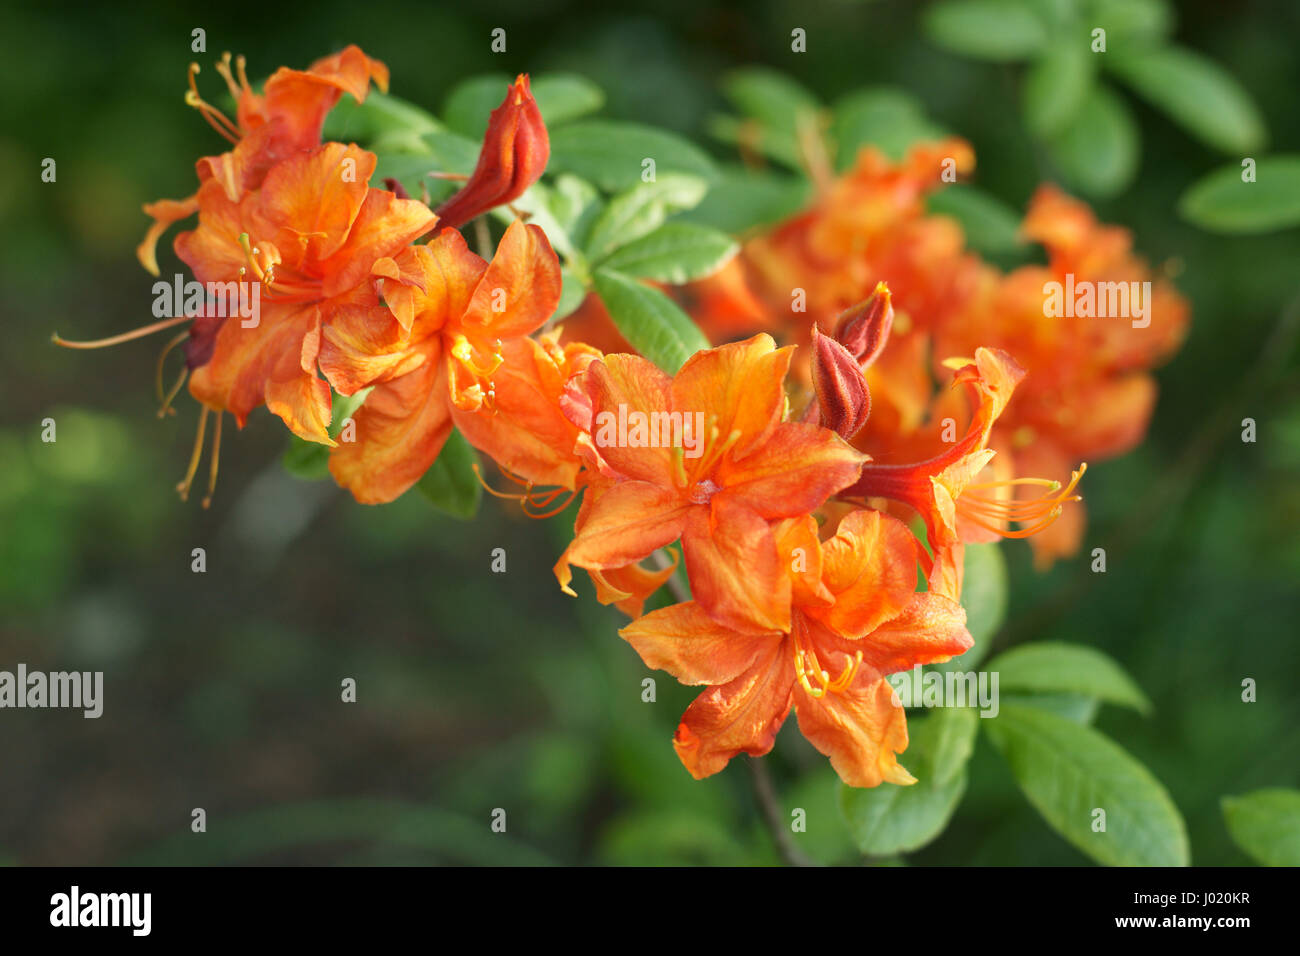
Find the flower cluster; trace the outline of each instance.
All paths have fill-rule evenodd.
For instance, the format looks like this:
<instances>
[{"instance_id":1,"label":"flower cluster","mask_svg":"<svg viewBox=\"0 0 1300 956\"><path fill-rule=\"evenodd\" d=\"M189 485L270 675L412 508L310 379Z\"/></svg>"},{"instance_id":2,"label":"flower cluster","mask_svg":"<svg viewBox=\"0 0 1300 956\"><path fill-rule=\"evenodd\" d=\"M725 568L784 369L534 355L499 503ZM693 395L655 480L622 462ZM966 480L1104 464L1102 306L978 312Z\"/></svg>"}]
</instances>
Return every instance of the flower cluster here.
<instances>
[{"instance_id":1,"label":"flower cluster","mask_svg":"<svg viewBox=\"0 0 1300 956\"><path fill-rule=\"evenodd\" d=\"M180 491L187 495L201 457L207 417L231 412L239 426L262 404L300 438L328 448L330 473L362 503L390 502L421 479L455 430L526 489L516 497L531 514L556 513L580 495L572 538L553 570L563 591L573 595L574 568L586 571L600 600L632 618L621 633L647 664L704 689L682 718L673 743L685 767L698 778L718 772L736 754L764 755L792 709L802 732L851 786L913 782L897 758L907 747L906 719L886 675L954 657L972 646L961 603L964 544L1000 536L1029 536L1063 524L1077 541L1077 487L1083 455L1113 455L1139 438L1152 400L1148 366L1176 344L1185 316L1182 301L1162 284L1155 305L1160 333L1046 321L1031 290L1060 273L1095 279L1146 277L1123 233L1098 226L1086 208L1050 190L1036 197L1024 230L1048 249L1049 263L1002 275L967 251L955 223L925 214L923 201L948 159L965 171L974 157L960 140L929 145L895 166L870 149L802 215L750 239L740 256L713 277L685 291L703 328L729 344L698 350L672 375L643 356L578 342L550 322L561 299L561 266L546 231L516 213L489 261L470 249L457 227L521 198L548 165L548 133L524 75L490 116L477 163L457 193L433 209L395 185L371 186L377 156L354 144L321 141L324 118L345 93L364 101L371 83L386 90L388 69L353 46L302 71L280 69L255 93L241 59L218 66L237 105L233 121L199 95L191 67L189 102L232 146L198 162L195 194L146 206L154 222L138 251L141 264L157 275L156 244L166 228L197 213L197 226L176 236L174 250L201 283L259 283L266 306L252 325L202 307L138 331L181 325L186 367L164 407L185 381L201 408L195 451ZM646 611L650 598L667 583L689 583L690 598ZM365 395L340 436L336 397ZM805 291L807 312L790 313L790 289Z\"/></svg>"}]
</instances>

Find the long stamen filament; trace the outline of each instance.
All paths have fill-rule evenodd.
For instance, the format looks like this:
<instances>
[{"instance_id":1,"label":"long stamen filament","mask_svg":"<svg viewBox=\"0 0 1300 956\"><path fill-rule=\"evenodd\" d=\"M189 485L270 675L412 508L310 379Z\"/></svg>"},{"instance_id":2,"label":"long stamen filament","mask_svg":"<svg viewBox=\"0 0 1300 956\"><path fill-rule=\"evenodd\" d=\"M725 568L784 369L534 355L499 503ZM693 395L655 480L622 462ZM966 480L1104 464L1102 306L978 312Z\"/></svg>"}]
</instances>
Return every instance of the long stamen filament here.
<instances>
[{"instance_id":1,"label":"long stamen filament","mask_svg":"<svg viewBox=\"0 0 1300 956\"><path fill-rule=\"evenodd\" d=\"M176 487L182 501L187 501L189 493L201 456L207 420L210 410L207 405L202 405L194 446L189 464L184 478L178 483Z\"/></svg>"},{"instance_id":2,"label":"long stamen filament","mask_svg":"<svg viewBox=\"0 0 1300 956\"><path fill-rule=\"evenodd\" d=\"M183 315L164 320L104 339L88 341L75 341L63 339L56 332L52 336L53 343L63 347L79 349L94 349L108 347L138 338L190 321L192 317Z\"/></svg>"},{"instance_id":3,"label":"long stamen filament","mask_svg":"<svg viewBox=\"0 0 1300 956\"><path fill-rule=\"evenodd\" d=\"M219 464L219 459L221 440L223 412L216 409L211 461L207 493L202 502L202 508L209 509L216 486Z\"/></svg>"}]
</instances>

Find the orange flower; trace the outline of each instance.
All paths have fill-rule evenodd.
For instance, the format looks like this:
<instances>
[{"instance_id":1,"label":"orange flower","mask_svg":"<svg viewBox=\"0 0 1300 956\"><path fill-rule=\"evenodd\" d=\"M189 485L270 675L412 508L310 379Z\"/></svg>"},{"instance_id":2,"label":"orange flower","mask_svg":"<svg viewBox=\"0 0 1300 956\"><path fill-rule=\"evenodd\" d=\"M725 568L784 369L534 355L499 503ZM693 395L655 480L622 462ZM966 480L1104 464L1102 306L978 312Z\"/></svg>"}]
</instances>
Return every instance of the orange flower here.
<instances>
[{"instance_id":1,"label":"orange flower","mask_svg":"<svg viewBox=\"0 0 1300 956\"><path fill-rule=\"evenodd\" d=\"M1026 266L1015 270L942 322L936 332L936 350L941 355L968 354L976 344L1009 350L1029 373L1013 404L999 420L990 442L1008 459L1008 469L1066 482L1074 461L1108 459L1132 449L1145 433L1156 398L1156 383L1148 371L1178 348L1188 322L1188 305L1166 281L1152 281L1147 265L1133 255L1128 231L1098 224L1086 205L1049 186L1037 191L1021 228L1025 235L1043 243L1048 253L1048 266ZM1145 317L1046 314L1049 283L1098 291L1098 305L1106 282L1120 284L1144 298ZM1049 530L1031 540L1040 565L1076 551L1081 540L1085 519L1082 508L1074 508ZM1018 489L1020 497L1033 494L1032 487ZM1150 281L1147 295L1141 283Z\"/></svg>"},{"instance_id":2,"label":"orange flower","mask_svg":"<svg viewBox=\"0 0 1300 956\"><path fill-rule=\"evenodd\" d=\"M954 600L934 592L916 594L919 548L902 522L874 510L856 510L843 517L833 538L819 543L815 518L807 515L778 522L773 531L790 612L783 627L742 629L719 623L695 600L648 613L620 631L649 667L667 670L683 683L709 687L685 711L673 743L685 767L698 779L717 773L740 751L758 757L768 752L792 706L802 733L831 763L845 784L871 788L885 781L903 785L916 781L896 760L908 743L905 714L885 676L917 665L946 661L972 646L963 610Z\"/></svg>"},{"instance_id":3,"label":"orange flower","mask_svg":"<svg viewBox=\"0 0 1300 956\"><path fill-rule=\"evenodd\" d=\"M354 417L357 441L338 445L331 454L330 468L337 481L363 503L390 502L412 486L434 462L455 422L499 459L523 470L565 469L535 446L526 450L509 444L520 436L518 430L495 428L487 420L470 420L476 414L491 415L499 380L508 409L515 412L530 401L526 393L533 375L549 377L541 387L558 394L559 367L526 369L533 347L516 342L543 325L558 305L561 282L559 263L543 231L516 221L508 228L490 264L469 250L459 232L446 228L426 245L413 246L374 264L374 274L382 277L386 308L348 308L324 332L319 363L332 384L344 395L375 385ZM558 426L553 417L541 412L548 435ZM553 351L542 358L556 362Z\"/></svg>"},{"instance_id":4,"label":"orange flower","mask_svg":"<svg viewBox=\"0 0 1300 956\"><path fill-rule=\"evenodd\" d=\"M1073 492L1087 465L1080 466L1065 487L1055 480L1035 478L1006 478L1002 480L976 481L997 455L988 445L992 429L1026 374L1013 358L1000 350L979 348L972 363L959 366L952 385L967 384L975 410L966 433L938 455L918 463L898 464L867 463L858 482L840 494L849 501L882 498L905 504L922 516L933 552L929 570L932 586L955 598L961 594L961 544L1005 537L1027 537L1041 532L1063 514L1065 504L1080 500ZM1038 495L1017 501L1009 500L1021 488L1040 489Z\"/></svg>"},{"instance_id":5,"label":"orange flower","mask_svg":"<svg viewBox=\"0 0 1300 956\"><path fill-rule=\"evenodd\" d=\"M504 471L537 486L553 486L573 492L579 485L582 462L575 449L580 432L561 410L561 399L566 383L602 355L599 351L582 342L559 343L560 332L558 328L534 338L520 337L503 340L501 352L504 361L491 380L495 398L490 406L473 413L456 414L456 424L471 445L490 455ZM524 496L525 508L531 502Z\"/></svg>"},{"instance_id":6,"label":"orange flower","mask_svg":"<svg viewBox=\"0 0 1300 956\"><path fill-rule=\"evenodd\" d=\"M580 443L592 469L615 482L589 487L575 537L554 569L563 589L570 594L571 565L599 572L628 567L681 537L695 596L719 621L741 627L782 628L789 626L789 583L778 565L771 520L808 514L857 477L864 459L833 432L815 425L783 421L786 403L783 385L791 357L789 349L776 349L771 338L762 333L746 341L697 352L672 379L640 356L614 354L592 363L573 386L586 401L569 403L569 412L581 430ZM677 421L677 439L664 440ZM657 425L659 440L648 429Z\"/></svg>"},{"instance_id":7,"label":"orange flower","mask_svg":"<svg viewBox=\"0 0 1300 956\"><path fill-rule=\"evenodd\" d=\"M232 203L219 182L210 178L199 190L199 228L176 237L177 254L190 266L198 282L256 282L260 287L261 310L254 326L241 320L203 317L192 325L189 354L191 393L205 406L232 411L241 428L251 410L263 402L303 439L329 444L330 388L315 372L322 330L342 308L376 307L378 301L369 276L375 262L393 255L431 227L435 219L424 205L366 186L377 158L358 147L329 143L276 165L259 189Z\"/></svg>"},{"instance_id":8,"label":"orange flower","mask_svg":"<svg viewBox=\"0 0 1300 956\"><path fill-rule=\"evenodd\" d=\"M186 102L198 110L215 130L234 145L232 149L220 155L199 159L196 169L201 184L215 178L231 202L238 202L243 193L258 187L269 170L278 162L318 146L325 117L346 91L360 103L366 98L371 79L384 92L389 84L387 66L366 56L355 44L334 55L323 58L304 71L279 68L266 83L262 94L254 93L246 78L244 57L236 58L233 72L229 52L217 66L238 106L234 122L200 96L194 79L200 66L191 63ZM141 264L154 276L159 274L156 258L156 242L170 225L198 210L198 194L182 200L161 200L144 206L144 212L155 220L136 252Z\"/></svg>"},{"instance_id":9,"label":"orange flower","mask_svg":"<svg viewBox=\"0 0 1300 956\"><path fill-rule=\"evenodd\" d=\"M549 158L549 137L538 107L531 93L527 74L520 74L509 88L502 104L491 113L483 145L475 169L464 186L435 210L445 226L456 227L495 207L509 203L523 194L542 174Z\"/></svg>"}]
</instances>

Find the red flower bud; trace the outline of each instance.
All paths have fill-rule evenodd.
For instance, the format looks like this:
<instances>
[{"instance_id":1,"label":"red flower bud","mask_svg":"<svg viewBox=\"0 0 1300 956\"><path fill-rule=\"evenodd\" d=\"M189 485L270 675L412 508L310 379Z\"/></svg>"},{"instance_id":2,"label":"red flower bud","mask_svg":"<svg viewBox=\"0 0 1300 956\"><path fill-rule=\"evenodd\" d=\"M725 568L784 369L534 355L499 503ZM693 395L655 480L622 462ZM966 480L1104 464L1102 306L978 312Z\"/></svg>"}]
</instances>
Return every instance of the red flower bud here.
<instances>
[{"instance_id":1,"label":"red flower bud","mask_svg":"<svg viewBox=\"0 0 1300 956\"><path fill-rule=\"evenodd\" d=\"M841 315L835 339L846 347L864 369L872 364L886 344L894 317L890 292L885 282L879 282L871 295L863 302L844 311Z\"/></svg>"},{"instance_id":2,"label":"red flower bud","mask_svg":"<svg viewBox=\"0 0 1300 956\"><path fill-rule=\"evenodd\" d=\"M871 402L869 389L864 375L856 357L846 347L814 327L813 338L812 376L822 425L835 431L848 441L864 426L869 415Z\"/></svg>"},{"instance_id":3,"label":"red flower bud","mask_svg":"<svg viewBox=\"0 0 1300 956\"><path fill-rule=\"evenodd\" d=\"M491 113L481 152L475 170L463 187L435 210L441 227L457 227L486 211L516 199L541 176L549 158L549 138L538 107L530 91L528 74L520 74L508 90L505 101Z\"/></svg>"}]
</instances>

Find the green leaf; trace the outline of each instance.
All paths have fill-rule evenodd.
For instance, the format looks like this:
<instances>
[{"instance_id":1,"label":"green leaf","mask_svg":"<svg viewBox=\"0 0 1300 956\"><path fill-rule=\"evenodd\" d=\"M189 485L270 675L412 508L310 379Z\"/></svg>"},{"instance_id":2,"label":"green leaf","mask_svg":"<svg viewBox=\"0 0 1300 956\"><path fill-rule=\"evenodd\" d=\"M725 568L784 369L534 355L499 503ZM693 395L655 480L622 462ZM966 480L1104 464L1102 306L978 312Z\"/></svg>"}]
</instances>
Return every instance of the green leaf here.
<instances>
[{"instance_id":1,"label":"green leaf","mask_svg":"<svg viewBox=\"0 0 1300 956\"><path fill-rule=\"evenodd\" d=\"M1001 705L1029 707L1047 711L1076 723L1088 725L1092 723L1100 706L1100 702L1096 698L1072 694L1025 694L999 693L999 701Z\"/></svg>"},{"instance_id":2,"label":"green leaf","mask_svg":"<svg viewBox=\"0 0 1300 956\"><path fill-rule=\"evenodd\" d=\"M472 139L450 131L438 131L424 134L422 138L435 162L435 171L465 174L472 173L477 163L481 147L480 143Z\"/></svg>"},{"instance_id":3,"label":"green leaf","mask_svg":"<svg viewBox=\"0 0 1300 956\"><path fill-rule=\"evenodd\" d=\"M672 213L691 208L700 202L708 190L708 182L697 176L668 173L659 175L654 182L640 182L613 197L594 223L584 251L593 262L599 262L617 248L655 231Z\"/></svg>"},{"instance_id":4,"label":"green leaf","mask_svg":"<svg viewBox=\"0 0 1300 956\"><path fill-rule=\"evenodd\" d=\"M363 104L359 104L349 96L343 98L326 117L322 134L322 140L372 142L385 134L396 132L412 132L418 135L443 129L442 124L424 109L397 97L372 90Z\"/></svg>"},{"instance_id":5,"label":"green leaf","mask_svg":"<svg viewBox=\"0 0 1300 956\"><path fill-rule=\"evenodd\" d=\"M793 214L805 205L811 192L811 185L805 178L764 171L751 170L741 167L727 167L722 170L702 202L692 210L683 213L681 219L709 226L734 235L755 227L777 222Z\"/></svg>"},{"instance_id":6,"label":"green leaf","mask_svg":"<svg viewBox=\"0 0 1300 956\"><path fill-rule=\"evenodd\" d=\"M841 786L841 810L859 848L864 855L883 856L918 849L935 839L945 828L965 791L967 778L964 766L970 752L973 722L978 721L973 712L963 709L950 709L908 719L910 743L902 759L918 782L908 786L883 783L874 788L864 789ZM941 779L941 769L947 779Z\"/></svg>"},{"instance_id":7,"label":"green leaf","mask_svg":"<svg viewBox=\"0 0 1300 956\"><path fill-rule=\"evenodd\" d=\"M692 353L710 347L703 334L685 313L663 293L615 270L604 268L597 271L594 278L595 287L615 324L626 339L639 353L670 375L675 373Z\"/></svg>"},{"instance_id":8,"label":"green leaf","mask_svg":"<svg viewBox=\"0 0 1300 956\"><path fill-rule=\"evenodd\" d=\"M1227 796L1222 799L1222 808L1226 824L1234 842L1251 857L1267 866L1300 866L1300 790L1277 788L1259 790L1239 796Z\"/></svg>"},{"instance_id":9,"label":"green leaf","mask_svg":"<svg viewBox=\"0 0 1300 956\"><path fill-rule=\"evenodd\" d=\"M1164 0L1088 0L1086 19L1088 23L1104 28L1107 32L1108 50L1113 52L1127 43L1151 45L1159 42L1172 32L1174 18L1170 5Z\"/></svg>"},{"instance_id":10,"label":"green leaf","mask_svg":"<svg viewBox=\"0 0 1300 956\"><path fill-rule=\"evenodd\" d=\"M964 184L955 184L936 191L928 197L927 205L930 213L950 216L958 221L965 233L968 245L976 251L986 254L1003 254L1022 250L1025 244L1018 234L1020 218L1016 211L1000 200L972 186Z\"/></svg>"},{"instance_id":11,"label":"green leaf","mask_svg":"<svg viewBox=\"0 0 1300 956\"><path fill-rule=\"evenodd\" d=\"M901 159L915 142L939 140L948 135L946 130L928 118L921 103L909 93L892 87L872 87L853 92L838 100L833 109L832 135L837 145L837 168L844 170L853 164L860 149L867 145L877 146L893 160Z\"/></svg>"},{"instance_id":12,"label":"green leaf","mask_svg":"<svg viewBox=\"0 0 1300 956\"><path fill-rule=\"evenodd\" d=\"M999 673L999 690L1078 694L1133 709L1143 714L1151 712L1151 704L1143 692L1113 659L1093 648L1082 645L1053 642L1037 642L1023 645L1004 652L988 664L988 669Z\"/></svg>"},{"instance_id":13,"label":"green leaf","mask_svg":"<svg viewBox=\"0 0 1300 956\"><path fill-rule=\"evenodd\" d=\"M689 173L708 180L715 175L714 163L707 155L691 143L678 135L636 123L599 120L589 120L566 125L553 132L550 137L551 153L548 170L552 172L571 172L592 182L606 191L614 192L643 181L644 160L654 160L657 177L669 172Z\"/></svg>"},{"instance_id":14,"label":"green leaf","mask_svg":"<svg viewBox=\"0 0 1300 956\"><path fill-rule=\"evenodd\" d=\"M505 101L512 79L507 73L472 76L455 85L445 98L441 114L444 121L451 130L480 144L488 126L490 113Z\"/></svg>"},{"instance_id":15,"label":"green leaf","mask_svg":"<svg viewBox=\"0 0 1300 956\"><path fill-rule=\"evenodd\" d=\"M477 460L477 454L459 432L453 429L437 458L417 484L419 491L438 509L457 518L466 519L473 517L477 510L481 494L481 487L472 469Z\"/></svg>"},{"instance_id":16,"label":"green leaf","mask_svg":"<svg viewBox=\"0 0 1300 956\"><path fill-rule=\"evenodd\" d=\"M933 42L953 52L976 58L997 61L1017 61L1033 56L1043 49L1048 38L1045 25L1029 6L1020 0L946 0L930 7L923 18L923 29Z\"/></svg>"},{"instance_id":17,"label":"green leaf","mask_svg":"<svg viewBox=\"0 0 1300 956\"><path fill-rule=\"evenodd\" d=\"M1103 85L1097 84L1090 89L1073 123L1048 143L1054 160L1068 180L1083 191L1097 197L1107 197L1118 193L1130 183L1136 172L1139 155L1139 132L1130 110L1123 100Z\"/></svg>"},{"instance_id":18,"label":"green leaf","mask_svg":"<svg viewBox=\"0 0 1300 956\"><path fill-rule=\"evenodd\" d=\"M282 458L283 467L295 478L312 481L326 478L328 474L329 447L320 443L308 441L291 434L290 443Z\"/></svg>"},{"instance_id":19,"label":"green leaf","mask_svg":"<svg viewBox=\"0 0 1300 956\"><path fill-rule=\"evenodd\" d=\"M581 306L587 295L588 291L581 279L570 270L562 267L561 271L562 281L562 288L560 298L555 311L549 321L556 322L565 318Z\"/></svg>"},{"instance_id":20,"label":"green leaf","mask_svg":"<svg viewBox=\"0 0 1300 956\"><path fill-rule=\"evenodd\" d=\"M1185 219L1206 230L1222 233L1262 233L1300 225L1300 154L1268 156L1257 161L1254 182L1242 181L1242 165L1230 165L1214 171L1199 180L1179 199L1179 212Z\"/></svg>"},{"instance_id":21,"label":"green leaf","mask_svg":"<svg viewBox=\"0 0 1300 956\"><path fill-rule=\"evenodd\" d=\"M605 206L598 192L589 182L569 174L561 174L553 180L549 203L554 218L567 233L571 242L580 248L586 245L592 224Z\"/></svg>"},{"instance_id":22,"label":"green leaf","mask_svg":"<svg viewBox=\"0 0 1300 956\"><path fill-rule=\"evenodd\" d=\"M1106 65L1138 93L1207 145L1228 153L1246 153L1263 147L1268 139L1263 118L1247 91L1221 66L1197 53L1177 47L1164 47L1123 55L1107 55Z\"/></svg>"},{"instance_id":23,"label":"green leaf","mask_svg":"<svg viewBox=\"0 0 1300 956\"><path fill-rule=\"evenodd\" d=\"M679 285L712 274L739 251L739 244L726 234L710 228L690 223L672 222L637 240L621 247L605 260L605 265L631 276Z\"/></svg>"},{"instance_id":24,"label":"green leaf","mask_svg":"<svg viewBox=\"0 0 1300 956\"><path fill-rule=\"evenodd\" d=\"M817 128L817 116L822 108L816 97L801 85L784 74L767 68L745 68L730 72L723 82L723 93L745 117L757 122L759 129L758 145L774 158L799 169L801 153L799 145L801 127ZM723 122L717 125L722 138L734 141L740 134L736 124Z\"/></svg>"},{"instance_id":25,"label":"green leaf","mask_svg":"<svg viewBox=\"0 0 1300 956\"><path fill-rule=\"evenodd\" d=\"M945 785L962 771L972 756L977 726L982 719L973 708L950 707L931 711L931 716L924 718L927 724L932 721L931 732L925 743L926 749L928 778L935 785Z\"/></svg>"},{"instance_id":26,"label":"green leaf","mask_svg":"<svg viewBox=\"0 0 1300 956\"><path fill-rule=\"evenodd\" d=\"M1058 133L1072 122L1083 105L1094 79L1096 56L1090 49L1087 35L1066 35L1054 41L1039 59L1031 65L1025 77L1022 100L1026 127L1034 137L1045 138Z\"/></svg>"},{"instance_id":27,"label":"green leaf","mask_svg":"<svg viewBox=\"0 0 1300 956\"><path fill-rule=\"evenodd\" d=\"M998 542L965 545L962 596L961 602L967 613L967 627L975 644L963 654L947 662L933 665L933 669L944 671L973 671L986 656L1005 616L1007 602L1008 582L1005 561Z\"/></svg>"},{"instance_id":28,"label":"green leaf","mask_svg":"<svg viewBox=\"0 0 1300 956\"><path fill-rule=\"evenodd\" d=\"M1089 857L1106 865L1187 866L1190 855L1184 822L1165 789L1148 770L1107 737L1093 729L1036 708L1004 705L998 717L985 721L985 731L1001 752L1025 795L1052 828ZM1095 809L1105 810L1105 832L1093 832Z\"/></svg>"},{"instance_id":29,"label":"green leaf","mask_svg":"<svg viewBox=\"0 0 1300 956\"><path fill-rule=\"evenodd\" d=\"M540 75L532 79L530 87L548 129L599 110L605 103L604 91L590 80L576 74L556 73Z\"/></svg>"}]
</instances>

